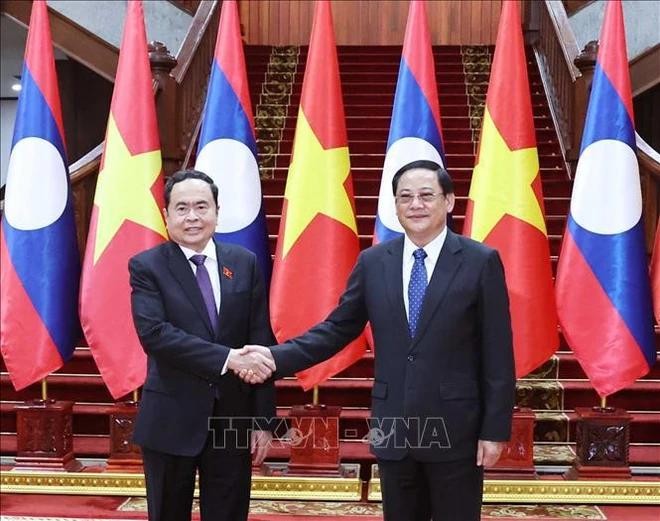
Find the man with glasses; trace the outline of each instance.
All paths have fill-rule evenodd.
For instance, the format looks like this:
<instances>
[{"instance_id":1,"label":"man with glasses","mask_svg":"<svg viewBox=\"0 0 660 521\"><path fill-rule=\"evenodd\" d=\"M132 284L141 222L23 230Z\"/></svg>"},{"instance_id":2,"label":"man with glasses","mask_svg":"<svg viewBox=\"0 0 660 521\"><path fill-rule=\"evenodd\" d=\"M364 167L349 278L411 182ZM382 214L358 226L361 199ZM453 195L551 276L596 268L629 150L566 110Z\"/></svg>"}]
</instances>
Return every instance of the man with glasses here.
<instances>
[{"instance_id":1,"label":"man with glasses","mask_svg":"<svg viewBox=\"0 0 660 521\"><path fill-rule=\"evenodd\" d=\"M292 374L328 358L361 333L369 320L375 340L375 377L372 394L371 446L378 461L385 519L390 521L421 520L480 520L484 466L495 464L510 433L515 387L511 324L503 267L497 251L449 230L445 221L456 203L451 179L444 169L432 161L416 161L402 167L393 177L392 186L396 202L396 213L406 235L362 251L336 309L325 320L302 335L272 349L277 377Z\"/></svg>"}]
</instances>

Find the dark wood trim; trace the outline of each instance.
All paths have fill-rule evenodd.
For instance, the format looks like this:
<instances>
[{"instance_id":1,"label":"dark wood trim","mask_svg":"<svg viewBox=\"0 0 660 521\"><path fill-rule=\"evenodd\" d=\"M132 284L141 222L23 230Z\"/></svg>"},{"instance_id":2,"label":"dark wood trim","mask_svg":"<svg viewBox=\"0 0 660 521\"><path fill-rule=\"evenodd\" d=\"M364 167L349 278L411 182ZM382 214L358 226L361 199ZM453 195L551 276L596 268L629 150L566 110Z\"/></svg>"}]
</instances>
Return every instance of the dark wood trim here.
<instances>
[{"instance_id":1,"label":"dark wood trim","mask_svg":"<svg viewBox=\"0 0 660 521\"><path fill-rule=\"evenodd\" d=\"M200 4L202 3L201 0L167 0L172 4L181 10L193 16L196 12Z\"/></svg>"},{"instance_id":2,"label":"dark wood trim","mask_svg":"<svg viewBox=\"0 0 660 521\"><path fill-rule=\"evenodd\" d=\"M660 83L660 44L656 44L632 60L629 65L630 71L632 96L635 97L643 93L649 89Z\"/></svg>"},{"instance_id":3,"label":"dark wood trim","mask_svg":"<svg viewBox=\"0 0 660 521\"><path fill-rule=\"evenodd\" d=\"M54 45L73 58L109 81L114 82L118 61L119 50L115 47L91 32L49 7L48 11ZM32 4L31 0L20 1L0 0L0 11L11 19L25 27L29 26L29 21Z\"/></svg>"},{"instance_id":4,"label":"dark wood trim","mask_svg":"<svg viewBox=\"0 0 660 521\"><path fill-rule=\"evenodd\" d=\"M593 0L563 0L563 2L566 12L569 17L573 15L587 6L593 2Z\"/></svg>"},{"instance_id":5,"label":"dark wood trim","mask_svg":"<svg viewBox=\"0 0 660 521\"><path fill-rule=\"evenodd\" d=\"M216 8L219 9L221 1L214 0L201 3L192 21L187 34L180 48L180 53L176 56L177 64L171 73L179 84L185 75L207 30L209 24L213 18Z\"/></svg>"}]
</instances>

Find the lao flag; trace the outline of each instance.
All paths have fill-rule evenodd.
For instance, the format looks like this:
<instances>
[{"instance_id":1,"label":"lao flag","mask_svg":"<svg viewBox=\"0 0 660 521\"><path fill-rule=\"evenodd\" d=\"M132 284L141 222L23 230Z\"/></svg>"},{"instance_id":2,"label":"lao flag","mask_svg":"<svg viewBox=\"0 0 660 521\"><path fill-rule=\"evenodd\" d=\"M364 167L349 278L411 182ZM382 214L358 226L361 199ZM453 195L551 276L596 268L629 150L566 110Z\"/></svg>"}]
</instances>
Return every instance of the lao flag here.
<instances>
[{"instance_id":1,"label":"lao flag","mask_svg":"<svg viewBox=\"0 0 660 521\"><path fill-rule=\"evenodd\" d=\"M433 54L424 1L414 0L410 4L409 12L395 95L390 129L379 195L374 237L374 243L379 243L398 236L403 230L396 216L391 182L394 175L401 167L415 160L430 160L446 168Z\"/></svg>"},{"instance_id":2,"label":"lao flag","mask_svg":"<svg viewBox=\"0 0 660 521\"><path fill-rule=\"evenodd\" d=\"M573 190L571 205L558 268L556 287L559 318L565 337L598 393L607 396L629 385L649 371L655 357L652 304L644 240L640 180L636 155L634 123L621 1L610 1L607 6Z\"/></svg>"},{"instance_id":3,"label":"lao flag","mask_svg":"<svg viewBox=\"0 0 660 521\"><path fill-rule=\"evenodd\" d=\"M45 377L71 357L79 334L77 307L80 266L59 96L46 3L35 0L32 9L22 79L22 88L17 111L7 179L5 206L0 239L0 285L2 302L0 320L2 353L14 387L19 390Z\"/></svg>"},{"instance_id":4,"label":"lao flag","mask_svg":"<svg viewBox=\"0 0 660 521\"><path fill-rule=\"evenodd\" d=\"M256 253L266 282L270 279L271 263L265 217L262 201L253 115L251 106L237 6L235 0L223 2L219 27L203 119L195 168L209 175L219 187L219 202L221 214L216 231L216 239L241 245Z\"/></svg>"}]
</instances>

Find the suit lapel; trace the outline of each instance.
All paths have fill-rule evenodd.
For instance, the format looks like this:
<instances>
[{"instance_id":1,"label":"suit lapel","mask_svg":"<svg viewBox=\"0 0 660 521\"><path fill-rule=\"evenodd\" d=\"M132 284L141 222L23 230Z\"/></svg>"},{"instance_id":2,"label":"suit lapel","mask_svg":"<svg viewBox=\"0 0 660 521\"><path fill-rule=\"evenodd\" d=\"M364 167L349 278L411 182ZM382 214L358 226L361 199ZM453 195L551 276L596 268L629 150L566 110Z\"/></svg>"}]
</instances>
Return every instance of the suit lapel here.
<instances>
[{"instance_id":1,"label":"suit lapel","mask_svg":"<svg viewBox=\"0 0 660 521\"><path fill-rule=\"evenodd\" d=\"M456 235L448 229L446 239L439 256L431 278L427 287L414 340L410 347L414 346L418 339L422 337L435 311L440 305L458 269L462 262L462 257L459 253L462 248Z\"/></svg>"},{"instance_id":2,"label":"suit lapel","mask_svg":"<svg viewBox=\"0 0 660 521\"><path fill-rule=\"evenodd\" d=\"M216 250L218 262L218 270L220 283L221 299L219 313L219 324L222 324L222 318L227 312L227 302L229 295L235 291L234 273L236 272L234 258L230 251L221 244L216 241Z\"/></svg>"},{"instance_id":3,"label":"suit lapel","mask_svg":"<svg viewBox=\"0 0 660 521\"><path fill-rule=\"evenodd\" d=\"M178 281L186 295L195 308L198 314L204 322L209 332L213 337L214 333L203 298L196 279L189 262L186 258L184 254L176 243L170 241L168 251L168 267L177 281Z\"/></svg>"},{"instance_id":4,"label":"suit lapel","mask_svg":"<svg viewBox=\"0 0 660 521\"><path fill-rule=\"evenodd\" d=\"M384 270L387 292L391 307L394 311L394 316L400 323L399 325L407 331L408 325L403 296L402 260L404 239L402 237L391 242L383 258Z\"/></svg>"}]
</instances>

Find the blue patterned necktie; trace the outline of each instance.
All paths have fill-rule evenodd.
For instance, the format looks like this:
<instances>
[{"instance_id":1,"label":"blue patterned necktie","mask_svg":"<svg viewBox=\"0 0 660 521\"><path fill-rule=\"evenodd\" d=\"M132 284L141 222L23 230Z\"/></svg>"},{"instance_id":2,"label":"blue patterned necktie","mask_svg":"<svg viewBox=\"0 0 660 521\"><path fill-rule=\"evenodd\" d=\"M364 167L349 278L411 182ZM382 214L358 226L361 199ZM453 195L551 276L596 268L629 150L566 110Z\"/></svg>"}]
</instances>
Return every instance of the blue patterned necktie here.
<instances>
[{"instance_id":1,"label":"blue patterned necktie","mask_svg":"<svg viewBox=\"0 0 660 521\"><path fill-rule=\"evenodd\" d=\"M199 254L191 256L189 260L196 266L196 276L197 282L202 294L203 298L211 323L214 332L217 332L218 320L218 312L216 306L213 290L209 274L204 264L207 257L208 256Z\"/></svg>"},{"instance_id":2,"label":"blue patterned necktie","mask_svg":"<svg viewBox=\"0 0 660 521\"><path fill-rule=\"evenodd\" d=\"M409 330L411 338L414 338L427 285L427 274L424 260L428 255L421 247L413 252L414 262L412 269L408 288L409 312Z\"/></svg>"}]
</instances>

